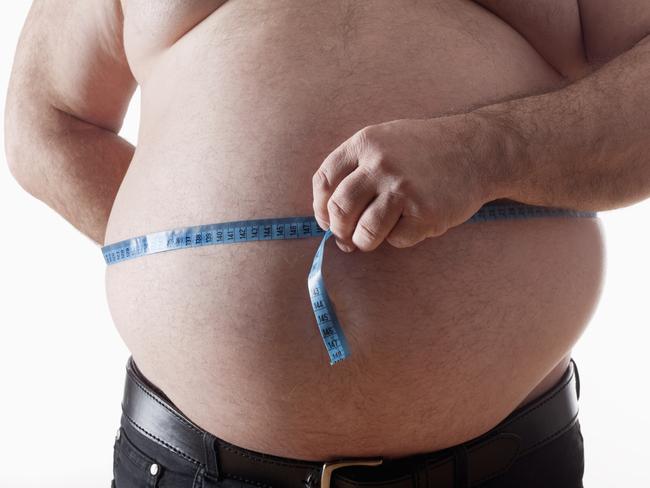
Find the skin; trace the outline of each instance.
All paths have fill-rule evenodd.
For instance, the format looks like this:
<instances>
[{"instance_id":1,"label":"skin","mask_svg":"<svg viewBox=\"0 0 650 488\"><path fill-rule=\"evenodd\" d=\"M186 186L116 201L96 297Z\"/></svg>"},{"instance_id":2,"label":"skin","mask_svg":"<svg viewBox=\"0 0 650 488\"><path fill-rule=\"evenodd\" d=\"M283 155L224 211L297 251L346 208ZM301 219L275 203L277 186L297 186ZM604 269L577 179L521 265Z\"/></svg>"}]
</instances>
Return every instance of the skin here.
<instances>
[{"instance_id":1,"label":"skin","mask_svg":"<svg viewBox=\"0 0 650 488\"><path fill-rule=\"evenodd\" d=\"M443 122L438 120L398 120L367 127L356 133L328 156L313 177L314 214L322 228L331 227L342 250L351 251L356 247L364 251L375 250L384 239L390 244L399 248L410 247L429 237L440 236L451 227L465 222L485 203L498 198L493 183L477 170L478 157L471 154L470 145L458 142L458 131L463 131L463 140L476 137L477 126L472 137L468 132L469 122L462 117L451 117Z\"/></svg>"},{"instance_id":2,"label":"skin","mask_svg":"<svg viewBox=\"0 0 650 488\"><path fill-rule=\"evenodd\" d=\"M506 198L530 204L596 211L609 210L633 204L650 197L650 166L647 137L650 121L645 104L637 102L650 94L645 81L650 73L650 37L642 37L631 49L589 76L553 93L489 106L458 116L421 120L398 120L366 127L349 138L325 159L313 177L314 214L323 228L331 227L342 250L350 252L357 248L370 252L384 240L396 247L410 247L429 237L435 237L464 222L486 202L499 198ZM476 139L483 140L483 145L467 144Z\"/></svg>"},{"instance_id":3,"label":"skin","mask_svg":"<svg viewBox=\"0 0 650 488\"><path fill-rule=\"evenodd\" d=\"M313 241L251 243L245 247L213 246L139 259L107 268L107 294L114 322L142 371L197 424L228 441L255 450L304 459L373 455L398 456L441 449L481 434L517 407L539 396L557 381L597 302L602 276L602 236L596 219L545 219L461 225L485 201L500 198L594 210L617 208L647 198L650 187L647 130L647 34L650 23L647 2L565 1L506 1L414 3L408 10L392 2L314 4L210 2L171 1L165 2L35 2L21 35L7 98L6 148L11 171L26 191L48 204L98 245L162 229L260 216L315 214L323 226L331 225L339 242L365 250L351 254L328 251L325 277L354 354L330 370L309 308L304 274L314 253ZM117 135L130 97L138 83L142 89L142 117L137 149ZM325 432L312 423L315 412L329 427Z\"/></svg>"}]
</instances>

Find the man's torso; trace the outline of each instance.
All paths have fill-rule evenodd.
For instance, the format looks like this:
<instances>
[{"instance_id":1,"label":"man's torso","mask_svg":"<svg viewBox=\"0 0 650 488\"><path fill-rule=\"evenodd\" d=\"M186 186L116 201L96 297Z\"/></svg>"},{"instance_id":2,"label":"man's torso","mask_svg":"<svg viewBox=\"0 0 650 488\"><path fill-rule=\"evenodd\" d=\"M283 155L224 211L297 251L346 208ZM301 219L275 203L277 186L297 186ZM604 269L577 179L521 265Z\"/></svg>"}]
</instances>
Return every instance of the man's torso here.
<instances>
[{"instance_id":1,"label":"man's torso","mask_svg":"<svg viewBox=\"0 0 650 488\"><path fill-rule=\"evenodd\" d=\"M223 439L254 450L303 459L372 455L399 456L445 448L486 432L520 404L548 389L565 369L572 348L589 321L600 291L603 261L602 231L597 219L542 218L464 224L406 250L383 245L371 253L342 254L331 242L323 273L350 346L351 357L330 367L311 309L305 281L317 240L273 241L189 249L149 256L107 268L107 294L115 323L141 370L193 421ZM159 230L225 221L312 214L311 176L329 152L363 126L400 118L428 118L514 97L555 89L568 81L557 71L559 65L574 73L584 70L569 49L545 51L485 8L469 1L279 1L124 2L126 55L142 90L141 123L136 153L114 204L106 235L107 243ZM566 26L566 46L580 36L580 23L573 9L557 8L558 19Z\"/></svg>"}]
</instances>

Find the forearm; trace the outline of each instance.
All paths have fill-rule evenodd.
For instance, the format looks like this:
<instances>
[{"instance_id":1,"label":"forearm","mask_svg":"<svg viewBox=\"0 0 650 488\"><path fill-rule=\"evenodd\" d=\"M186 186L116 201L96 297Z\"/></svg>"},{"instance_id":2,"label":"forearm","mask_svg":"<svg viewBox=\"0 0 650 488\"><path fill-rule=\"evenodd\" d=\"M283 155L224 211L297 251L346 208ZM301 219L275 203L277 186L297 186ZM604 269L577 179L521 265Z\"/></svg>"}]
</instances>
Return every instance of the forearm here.
<instances>
[{"instance_id":1,"label":"forearm","mask_svg":"<svg viewBox=\"0 0 650 488\"><path fill-rule=\"evenodd\" d=\"M103 244L107 222L115 196L133 155L134 147L112 131L88 123L50 106L39 118L25 114L7 117L7 130L6 147L9 164L13 175L24 189L56 211L80 231L98 244Z\"/></svg>"},{"instance_id":2,"label":"forearm","mask_svg":"<svg viewBox=\"0 0 650 488\"><path fill-rule=\"evenodd\" d=\"M650 38L646 38L635 47L581 80L558 91L483 107L470 113L486 128L486 139L490 141L486 152L494 161L484 162L495 181L495 198L507 198L534 205L564 207L578 210L599 211L627 206L650 197Z\"/></svg>"}]
</instances>

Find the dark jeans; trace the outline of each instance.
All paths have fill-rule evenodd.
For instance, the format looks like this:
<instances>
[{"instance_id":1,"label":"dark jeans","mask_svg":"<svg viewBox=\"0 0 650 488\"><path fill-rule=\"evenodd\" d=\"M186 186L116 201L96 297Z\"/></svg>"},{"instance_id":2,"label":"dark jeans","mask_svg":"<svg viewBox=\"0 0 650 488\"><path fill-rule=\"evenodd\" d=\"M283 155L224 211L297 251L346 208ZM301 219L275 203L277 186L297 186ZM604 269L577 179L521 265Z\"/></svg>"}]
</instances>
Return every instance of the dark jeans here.
<instances>
[{"instance_id":1,"label":"dark jeans","mask_svg":"<svg viewBox=\"0 0 650 488\"><path fill-rule=\"evenodd\" d=\"M205 473L205 466L193 462L151 440L134 428L122 415L121 424L114 446L114 480L111 488L134 488L147 487L170 488L235 488L247 488L255 485L229 479L218 480L212 479ZM584 467L583 439L580 428L580 424L577 420L572 427L551 441L517 459L505 473L473 487L488 488L583 488L582 480ZM443 453L453 450L455 446L438 452Z\"/></svg>"}]
</instances>

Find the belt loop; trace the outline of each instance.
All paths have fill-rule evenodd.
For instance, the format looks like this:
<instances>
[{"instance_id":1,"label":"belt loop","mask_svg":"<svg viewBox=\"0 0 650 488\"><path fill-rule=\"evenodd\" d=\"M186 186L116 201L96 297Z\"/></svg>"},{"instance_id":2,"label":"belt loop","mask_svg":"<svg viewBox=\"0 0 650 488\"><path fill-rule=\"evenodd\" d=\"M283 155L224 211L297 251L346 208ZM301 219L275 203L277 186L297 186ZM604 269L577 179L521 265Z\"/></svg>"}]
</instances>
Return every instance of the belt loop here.
<instances>
[{"instance_id":1,"label":"belt loop","mask_svg":"<svg viewBox=\"0 0 650 488\"><path fill-rule=\"evenodd\" d=\"M467 450L464 444L459 445L454 447L453 450L455 469L454 476L454 488L469 488L468 461L468 457Z\"/></svg>"},{"instance_id":2,"label":"belt loop","mask_svg":"<svg viewBox=\"0 0 650 488\"><path fill-rule=\"evenodd\" d=\"M218 455L216 445L216 437L208 432L204 432L203 439L204 462L206 466L206 470L207 474L219 480Z\"/></svg>"}]
</instances>

